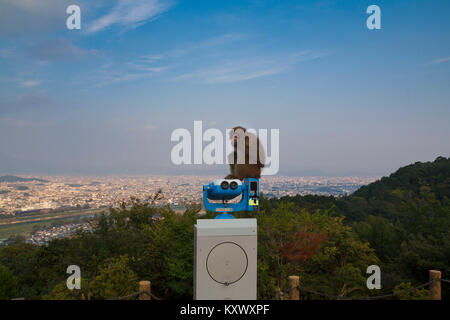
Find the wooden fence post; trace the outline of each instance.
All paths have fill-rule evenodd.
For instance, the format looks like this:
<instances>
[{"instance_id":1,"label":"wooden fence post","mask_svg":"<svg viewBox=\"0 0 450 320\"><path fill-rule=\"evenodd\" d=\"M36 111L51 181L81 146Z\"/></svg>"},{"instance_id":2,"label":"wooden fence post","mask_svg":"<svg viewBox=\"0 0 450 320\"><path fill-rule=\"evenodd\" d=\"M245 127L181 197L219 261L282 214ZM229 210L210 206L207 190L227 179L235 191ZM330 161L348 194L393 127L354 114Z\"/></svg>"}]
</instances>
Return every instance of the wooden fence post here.
<instances>
[{"instance_id":1,"label":"wooden fence post","mask_svg":"<svg viewBox=\"0 0 450 320\"><path fill-rule=\"evenodd\" d=\"M431 282L429 286L429 291L431 301L432 300L441 300L441 271L433 270L429 270L429 279Z\"/></svg>"},{"instance_id":2,"label":"wooden fence post","mask_svg":"<svg viewBox=\"0 0 450 320\"><path fill-rule=\"evenodd\" d=\"M139 300L151 300L151 282L149 281L140 281L139 284Z\"/></svg>"},{"instance_id":3,"label":"wooden fence post","mask_svg":"<svg viewBox=\"0 0 450 320\"><path fill-rule=\"evenodd\" d=\"M290 300L299 300L299 276L290 276L288 277L289 283L289 296Z\"/></svg>"}]
</instances>

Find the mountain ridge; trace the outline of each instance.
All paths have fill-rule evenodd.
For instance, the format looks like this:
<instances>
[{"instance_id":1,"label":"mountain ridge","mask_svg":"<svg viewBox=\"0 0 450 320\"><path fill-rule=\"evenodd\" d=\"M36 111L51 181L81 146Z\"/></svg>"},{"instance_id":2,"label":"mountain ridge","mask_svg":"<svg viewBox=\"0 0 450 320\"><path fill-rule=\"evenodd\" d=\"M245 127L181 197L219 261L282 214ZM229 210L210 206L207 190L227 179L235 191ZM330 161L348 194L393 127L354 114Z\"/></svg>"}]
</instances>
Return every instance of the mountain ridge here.
<instances>
[{"instance_id":1,"label":"mountain ridge","mask_svg":"<svg viewBox=\"0 0 450 320\"><path fill-rule=\"evenodd\" d=\"M47 180L36 178L25 178L13 175L3 175L5 176L0 176L0 182L28 182L33 181L44 182L48 182Z\"/></svg>"}]
</instances>

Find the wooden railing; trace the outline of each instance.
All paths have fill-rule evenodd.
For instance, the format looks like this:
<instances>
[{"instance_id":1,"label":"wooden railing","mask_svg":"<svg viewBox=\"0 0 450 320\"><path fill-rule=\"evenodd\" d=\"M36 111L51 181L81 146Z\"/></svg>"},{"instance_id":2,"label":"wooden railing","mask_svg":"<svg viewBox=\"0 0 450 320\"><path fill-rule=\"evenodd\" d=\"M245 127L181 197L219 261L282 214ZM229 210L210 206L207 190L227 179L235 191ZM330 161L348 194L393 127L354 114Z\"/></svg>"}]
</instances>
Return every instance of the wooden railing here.
<instances>
[{"instance_id":1,"label":"wooden railing","mask_svg":"<svg viewBox=\"0 0 450 320\"><path fill-rule=\"evenodd\" d=\"M429 270L429 281L415 287L399 291L394 293L383 295L377 296L355 297L346 297L338 296L306 288L300 285L300 276L289 276L288 280L289 286L289 300L300 300L300 292L302 291L330 298L330 299L343 300L371 300L384 299L392 297L419 289L428 286L429 288L429 294L430 300L441 300L441 282L450 283L450 280L442 279L441 275L441 271L435 270Z\"/></svg>"}]
</instances>

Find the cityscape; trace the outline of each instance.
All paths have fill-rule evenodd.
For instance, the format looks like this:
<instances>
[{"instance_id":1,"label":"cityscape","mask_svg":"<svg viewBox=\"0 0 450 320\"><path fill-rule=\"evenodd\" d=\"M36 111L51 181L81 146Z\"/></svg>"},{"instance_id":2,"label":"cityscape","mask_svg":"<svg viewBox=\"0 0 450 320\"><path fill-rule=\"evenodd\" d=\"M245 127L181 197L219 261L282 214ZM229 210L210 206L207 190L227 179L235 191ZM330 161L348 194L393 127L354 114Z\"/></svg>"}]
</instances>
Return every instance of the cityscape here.
<instances>
[{"instance_id":1,"label":"cityscape","mask_svg":"<svg viewBox=\"0 0 450 320\"><path fill-rule=\"evenodd\" d=\"M41 230L38 230L34 233L31 236L28 240L28 242L37 245L43 245L54 239L58 239L67 237L73 234L75 231L80 230L87 231L91 230L91 226L87 223L70 223L72 224L67 224L59 226L54 226L49 228L45 228Z\"/></svg>"},{"instance_id":2,"label":"cityscape","mask_svg":"<svg viewBox=\"0 0 450 320\"><path fill-rule=\"evenodd\" d=\"M7 244L9 239L18 236L24 237L27 242L37 245L46 245L50 240L71 237L77 230L90 231L92 226L89 221L97 215L133 198L148 202L160 189L163 196L153 201L156 206L169 205L177 212L181 212L190 204L199 204L202 199L202 186L222 177L216 176L170 176L156 175L154 176L0 176L0 244ZM311 194L338 197L350 194L362 186L375 181L379 177L308 177L266 176L261 179L260 191L268 198Z\"/></svg>"},{"instance_id":3,"label":"cityscape","mask_svg":"<svg viewBox=\"0 0 450 320\"><path fill-rule=\"evenodd\" d=\"M31 212L64 209L92 209L113 207L133 197L142 200L147 200L159 190L162 191L163 199L155 201L156 205L184 206L191 203L200 203L202 196L202 186L221 177L215 176L133 176L87 177L65 176L34 176L0 180L0 215L6 215L13 216ZM266 176L261 179L261 192L267 197L276 197L312 194L330 196L341 196L349 194L355 191L361 186L375 181L379 177L306 177Z\"/></svg>"}]
</instances>

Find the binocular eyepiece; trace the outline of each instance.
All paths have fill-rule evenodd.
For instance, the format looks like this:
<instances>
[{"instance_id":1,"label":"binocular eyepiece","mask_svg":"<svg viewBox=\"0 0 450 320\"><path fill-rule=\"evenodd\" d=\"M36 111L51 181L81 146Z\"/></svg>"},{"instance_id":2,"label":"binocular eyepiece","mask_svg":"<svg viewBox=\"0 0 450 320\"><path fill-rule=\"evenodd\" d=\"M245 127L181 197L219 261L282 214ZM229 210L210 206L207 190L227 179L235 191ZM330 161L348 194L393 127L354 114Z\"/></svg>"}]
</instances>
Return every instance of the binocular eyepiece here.
<instances>
[{"instance_id":1,"label":"binocular eyepiece","mask_svg":"<svg viewBox=\"0 0 450 320\"><path fill-rule=\"evenodd\" d=\"M242 194L242 193L245 188L241 181L237 179L218 179L203 188L207 191L207 198L213 200L230 200Z\"/></svg>"},{"instance_id":2,"label":"binocular eyepiece","mask_svg":"<svg viewBox=\"0 0 450 320\"><path fill-rule=\"evenodd\" d=\"M238 187L239 186L237 182L235 181L231 181L230 184L227 180L223 181L220 185L223 190L225 190L229 188L232 190L236 190Z\"/></svg>"}]
</instances>

